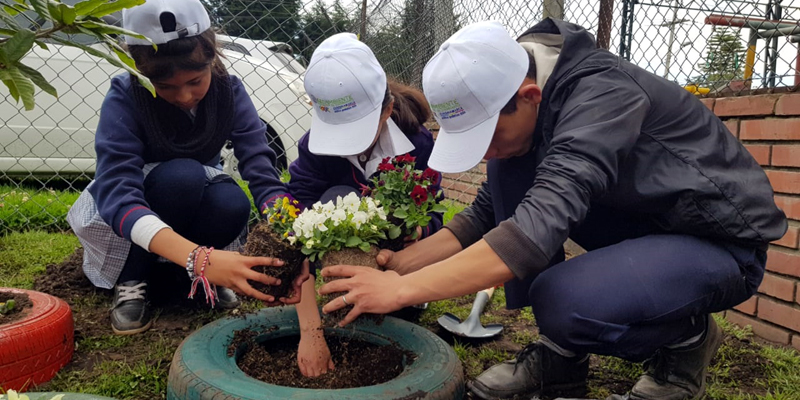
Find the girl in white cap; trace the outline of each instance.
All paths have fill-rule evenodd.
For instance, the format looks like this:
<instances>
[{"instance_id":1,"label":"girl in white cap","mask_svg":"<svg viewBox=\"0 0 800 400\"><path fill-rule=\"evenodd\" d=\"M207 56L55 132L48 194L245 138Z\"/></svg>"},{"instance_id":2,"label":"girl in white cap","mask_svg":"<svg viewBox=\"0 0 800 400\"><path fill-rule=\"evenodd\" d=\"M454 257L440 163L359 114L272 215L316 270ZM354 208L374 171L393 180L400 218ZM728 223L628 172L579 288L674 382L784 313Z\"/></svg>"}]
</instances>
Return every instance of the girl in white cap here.
<instances>
[{"instance_id":1,"label":"girl in white cap","mask_svg":"<svg viewBox=\"0 0 800 400\"><path fill-rule=\"evenodd\" d=\"M155 85L155 97L128 73L114 77L102 107L95 142L97 157L96 176L70 211L68 220L84 247L84 271L95 286L115 289L111 320L113 331L118 334L135 334L146 330L152 325L146 294L152 268L162 272L171 266L157 264L158 255L187 270L179 276L186 282L182 292L190 294L190 282L205 289L206 300L223 308L233 308L240 303L231 289L268 302L279 300L253 290L247 279L273 285L277 280L251 270L255 265L282 265L281 261L266 257L245 257L235 251L248 220L251 208L249 200L232 178L220 170L220 151L227 141L232 141L243 178L248 181L256 203L262 209L275 197L286 193L273 165L276 156L266 142L265 128L240 80L228 74L222 63L208 14L199 0L147 0L145 4L123 11L123 28L143 35L153 41L125 36L129 51L138 68Z\"/></svg>"},{"instance_id":2,"label":"girl in white cap","mask_svg":"<svg viewBox=\"0 0 800 400\"><path fill-rule=\"evenodd\" d=\"M293 196L308 207L318 201L326 202L351 192L360 192L363 185L369 185L369 178L373 175L384 158L407 154L416 157L416 168L425 170L433 147L433 136L422 124L431 117L427 102L420 91L395 82L387 81L386 75L372 51L352 33L341 33L326 39L314 52L305 76L305 88L313 103L312 127L298 142L299 157L289 168L291 178L289 189ZM309 280L303 287L303 299L297 308L301 329L298 362L301 372L307 376L317 376L334 368L326 342L320 329L320 320L315 301L313 280ZM431 223L418 231L418 237L425 237L436 232L442 226L442 214L432 213ZM440 182L436 182L434 193L438 192Z\"/></svg>"}]
</instances>

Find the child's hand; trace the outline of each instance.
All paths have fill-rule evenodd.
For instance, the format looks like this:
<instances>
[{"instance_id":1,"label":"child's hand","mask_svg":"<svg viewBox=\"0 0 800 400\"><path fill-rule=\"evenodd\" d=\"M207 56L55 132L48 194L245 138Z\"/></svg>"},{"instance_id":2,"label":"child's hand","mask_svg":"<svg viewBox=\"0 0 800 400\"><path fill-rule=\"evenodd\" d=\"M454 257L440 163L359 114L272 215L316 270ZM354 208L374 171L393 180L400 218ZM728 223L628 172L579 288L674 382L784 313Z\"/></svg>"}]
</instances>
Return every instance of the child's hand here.
<instances>
[{"instance_id":1,"label":"child's hand","mask_svg":"<svg viewBox=\"0 0 800 400\"><path fill-rule=\"evenodd\" d=\"M292 297L288 298L284 298L278 299L284 304L298 304L301 300L301 296L303 283L310 278L309 262L307 258L303 262L301 272L298 276L293 283L293 293Z\"/></svg>"},{"instance_id":2,"label":"child's hand","mask_svg":"<svg viewBox=\"0 0 800 400\"><path fill-rule=\"evenodd\" d=\"M244 256L235 252L220 250L214 250L210 256L210 265L206 267L205 274L210 283L229 288L241 294L255 298L272 304L276 299L253 288L247 281L249 280L256 281L269 285L279 285L280 280L252 270L251 268L259 265L276 266L284 265L283 261L268 257L256 257Z\"/></svg>"},{"instance_id":3,"label":"child's hand","mask_svg":"<svg viewBox=\"0 0 800 400\"><path fill-rule=\"evenodd\" d=\"M298 349L298 365L302 374L307 377L316 377L326 373L334 368L334 364L329 349L325 340L321 333L316 333L308 335L301 335L301 338Z\"/></svg>"}]
</instances>

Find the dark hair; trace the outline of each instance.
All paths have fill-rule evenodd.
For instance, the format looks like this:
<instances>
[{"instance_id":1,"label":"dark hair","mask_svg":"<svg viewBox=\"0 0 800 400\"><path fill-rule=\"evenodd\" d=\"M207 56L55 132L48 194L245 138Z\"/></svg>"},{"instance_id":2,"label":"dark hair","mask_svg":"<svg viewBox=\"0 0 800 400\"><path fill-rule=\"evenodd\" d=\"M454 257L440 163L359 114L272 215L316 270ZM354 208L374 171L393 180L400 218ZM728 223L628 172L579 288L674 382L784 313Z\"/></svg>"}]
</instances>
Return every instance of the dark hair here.
<instances>
[{"instance_id":1,"label":"dark hair","mask_svg":"<svg viewBox=\"0 0 800 400\"><path fill-rule=\"evenodd\" d=\"M199 35L181 38L158 45L157 51L150 45L128 45L128 50L142 74L152 80L159 80L168 79L173 76L175 72L180 70L199 71L212 65L212 73L219 76L227 74L219 58L223 56L216 40L216 33L213 29L209 29Z\"/></svg>"},{"instance_id":2,"label":"dark hair","mask_svg":"<svg viewBox=\"0 0 800 400\"><path fill-rule=\"evenodd\" d=\"M421 125L429 119L431 114L427 101L421 91L393 80L389 79L387 83L387 90L382 105L382 109L387 108L392 99L394 99L394 105L391 118L406 135L414 134L418 132Z\"/></svg>"},{"instance_id":3,"label":"dark hair","mask_svg":"<svg viewBox=\"0 0 800 400\"><path fill-rule=\"evenodd\" d=\"M517 111L517 107L518 91L516 91L512 97L501 110L499 114L511 114ZM535 61L533 55L526 51L528 53L529 63L528 73L527 71L526 77L536 81L536 74L537 73Z\"/></svg>"}]
</instances>

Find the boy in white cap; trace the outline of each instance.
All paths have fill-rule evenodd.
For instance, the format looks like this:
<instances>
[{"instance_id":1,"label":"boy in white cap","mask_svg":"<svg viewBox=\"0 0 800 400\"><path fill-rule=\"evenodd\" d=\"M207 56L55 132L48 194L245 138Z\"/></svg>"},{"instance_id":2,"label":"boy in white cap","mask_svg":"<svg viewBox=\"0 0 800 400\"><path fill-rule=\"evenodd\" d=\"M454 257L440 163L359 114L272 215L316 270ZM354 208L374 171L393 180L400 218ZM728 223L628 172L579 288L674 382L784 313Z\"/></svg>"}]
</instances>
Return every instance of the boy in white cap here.
<instances>
[{"instance_id":1,"label":"boy in white cap","mask_svg":"<svg viewBox=\"0 0 800 400\"><path fill-rule=\"evenodd\" d=\"M352 192L359 193L370 184L370 179L385 158L408 154L415 159L417 169L426 169L433 146L433 136L423 125L430 117L427 102L420 91L387 79L386 75L372 51L352 33L342 33L332 36L321 43L312 56L304 81L306 90L312 100L312 128L298 142L299 157L289 168L291 179L288 187L292 195L307 207L318 201L327 202ZM301 337L298 353L298 365L304 376L319 376L334 367L320 324L319 314L314 295L314 282L310 279L303 288L305 296L297 307L301 330ZM430 213L431 221L428 226L419 228L416 237L426 237L438 231L442 224L442 213ZM441 177L438 172L426 171L434 174L438 181L429 188L434 194L439 192Z\"/></svg>"},{"instance_id":2,"label":"boy in white cap","mask_svg":"<svg viewBox=\"0 0 800 400\"><path fill-rule=\"evenodd\" d=\"M590 352L645 362L645 373L625 398L682 400L700 398L705 390L705 372L723 337L710 314L733 307L753 295L763 276L768 243L783 236L787 228L786 216L774 205L772 188L763 170L717 117L686 90L596 47L593 37L580 26L547 18L514 41L500 24L485 22L467 26L447 40L425 68L422 86L441 127L431 159L431 166L443 172L461 172L487 158L487 178L472 205L436 234L402 251L379 254L379 261L394 271L381 272L350 266L324 268L323 275L349 277L322 286L320 293L347 291L348 302L355 305L345 322L364 312L385 313L409 304L460 296L506 281L509 308L531 305L542 337L511 360L490 368L469 385L475 396L489 399L585 390ZM563 245L568 236L589 252L564 262ZM342 307L335 300L324 307L326 313Z\"/></svg>"},{"instance_id":3,"label":"boy in white cap","mask_svg":"<svg viewBox=\"0 0 800 400\"><path fill-rule=\"evenodd\" d=\"M208 301L223 308L234 308L240 303L231 289L268 302L279 301L252 288L247 280L276 285L275 279L250 269L257 265L282 265L280 261L267 257L246 257L237 252L250 215L250 201L235 181L222 172L219 161L222 148L229 139L240 162L240 170L261 210L269 205L272 199L287 193L274 167L275 155L266 142L265 129L241 81L228 73L222 63L209 16L200 0L147 0L144 4L123 11L123 27L147 37L152 41L126 36L126 45L137 67L155 85L155 97L128 72L114 77L102 106L95 139L97 166L95 177L69 212L68 221L84 247L83 271L95 286L115 289L110 325L116 334L129 335L146 331L152 324L148 292L151 277L157 277L160 282L176 274L184 284L179 290L161 282L166 290L194 294L190 289L192 282L203 283ZM156 262L160 255L186 271ZM297 288L309 277L306 273L294 283ZM300 298L282 299L288 303L296 303ZM177 274L164 273L173 269Z\"/></svg>"}]
</instances>

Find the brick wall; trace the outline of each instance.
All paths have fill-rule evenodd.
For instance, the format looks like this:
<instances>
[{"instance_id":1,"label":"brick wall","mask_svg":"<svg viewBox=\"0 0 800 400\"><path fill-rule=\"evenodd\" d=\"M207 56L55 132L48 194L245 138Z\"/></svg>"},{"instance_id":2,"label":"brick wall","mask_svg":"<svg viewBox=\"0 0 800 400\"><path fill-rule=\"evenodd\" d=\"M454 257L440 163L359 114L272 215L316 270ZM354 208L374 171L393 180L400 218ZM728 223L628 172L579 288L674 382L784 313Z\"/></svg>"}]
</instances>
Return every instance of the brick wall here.
<instances>
[{"instance_id":1,"label":"brick wall","mask_svg":"<svg viewBox=\"0 0 800 400\"><path fill-rule=\"evenodd\" d=\"M765 170L774 188L776 203L786 214L789 219L789 229L784 237L772 243L768 254L767 271L757 295L726 313L726 318L740 325L751 325L755 334L772 341L800 348L800 94L769 94L764 95L703 99L703 103L723 120L729 129L745 146ZM444 187L448 198L463 203L469 203L473 199L479 185L485 178L485 163L470 171L460 174L445 174Z\"/></svg>"}]
</instances>

